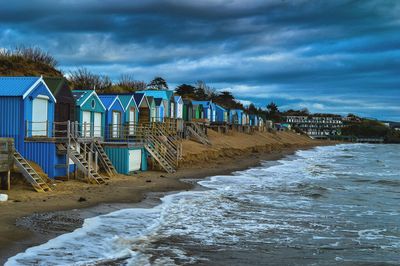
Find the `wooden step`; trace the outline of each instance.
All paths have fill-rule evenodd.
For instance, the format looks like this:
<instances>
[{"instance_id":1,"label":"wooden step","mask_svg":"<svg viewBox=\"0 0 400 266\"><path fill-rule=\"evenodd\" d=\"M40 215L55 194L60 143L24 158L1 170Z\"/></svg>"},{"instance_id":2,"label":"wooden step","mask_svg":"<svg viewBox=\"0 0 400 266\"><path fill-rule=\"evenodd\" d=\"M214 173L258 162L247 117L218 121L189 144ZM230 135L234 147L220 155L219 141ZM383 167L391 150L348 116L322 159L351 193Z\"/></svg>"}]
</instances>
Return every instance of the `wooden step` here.
<instances>
[{"instance_id":1,"label":"wooden step","mask_svg":"<svg viewBox=\"0 0 400 266\"><path fill-rule=\"evenodd\" d=\"M42 178L29 164L16 150L14 153L15 164L22 174L37 192L44 192L51 191L51 189L47 184Z\"/></svg>"}]
</instances>

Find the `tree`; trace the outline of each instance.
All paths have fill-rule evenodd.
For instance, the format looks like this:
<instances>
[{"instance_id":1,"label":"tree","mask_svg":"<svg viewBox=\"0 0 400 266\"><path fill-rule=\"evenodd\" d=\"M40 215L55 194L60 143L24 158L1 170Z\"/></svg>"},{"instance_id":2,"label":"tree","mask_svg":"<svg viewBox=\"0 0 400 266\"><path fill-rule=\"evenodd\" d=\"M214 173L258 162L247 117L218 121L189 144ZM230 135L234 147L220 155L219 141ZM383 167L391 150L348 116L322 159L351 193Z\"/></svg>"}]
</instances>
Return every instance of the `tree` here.
<instances>
[{"instance_id":1,"label":"tree","mask_svg":"<svg viewBox=\"0 0 400 266\"><path fill-rule=\"evenodd\" d=\"M195 96L195 92L196 88L194 86L186 84L182 84L178 86L175 91L177 94L185 98L194 98Z\"/></svg>"},{"instance_id":2,"label":"tree","mask_svg":"<svg viewBox=\"0 0 400 266\"><path fill-rule=\"evenodd\" d=\"M247 110L249 114L256 114L258 110L257 109L253 103L252 103L248 106Z\"/></svg>"},{"instance_id":3,"label":"tree","mask_svg":"<svg viewBox=\"0 0 400 266\"><path fill-rule=\"evenodd\" d=\"M147 84L143 81L141 81L135 80L133 75L131 74L124 74L120 76L119 80L116 85L116 86L121 88L123 92L133 92L139 90L145 90L147 86Z\"/></svg>"},{"instance_id":4,"label":"tree","mask_svg":"<svg viewBox=\"0 0 400 266\"><path fill-rule=\"evenodd\" d=\"M266 116L268 117L266 118L275 122L281 122L282 120L282 115L279 110L277 105L273 102L271 102L266 106L268 111Z\"/></svg>"},{"instance_id":5,"label":"tree","mask_svg":"<svg viewBox=\"0 0 400 266\"><path fill-rule=\"evenodd\" d=\"M275 114L279 112L278 106L273 102L272 102L267 105L267 109L270 114Z\"/></svg>"},{"instance_id":6,"label":"tree","mask_svg":"<svg viewBox=\"0 0 400 266\"><path fill-rule=\"evenodd\" d=\"M231 109L244 109L243 105L235 99L231 92L227 91L223 91L219 93L216 93L213 99L214 102L226 108Z\"/></svg>"},{"instance_id":7,"label":"tree","mask_svg":"<svg viewBox=\"0 0 400 266\"><path fill-rule=\"evenodd\" d=\"M223 91L219 94L218 98L222 100L223 101L233 101L235 99L231 92L227 91Z\"/></svg>"},{"instance_id":8,"label":"tree","mask_svg":"<svg viewBox=\"0 0 400 266\"><path fill-rule=\"evenodd\" d=\"M91 90L95 90L101 92L105 92L111 88L112 84L111 80L108 76L104 75L99 75L91 73L88 69L84 68L79 68L76 70L71 72L69 78L67 79L71 82L74 89Z\"/></svg>"},{"instance_id":9,"label":"tree","mask_svg":"<svg viewBox=\"0 0 400 266\"><path fill-rule=\"evenodd\" d=\"M166 81L161 77L155 77L148 85L147 87L150 89L163 90L168 90L168 85Z\"/></svg>"},{"instance_id":10,"label":"tree","mask_svg":"<svg viewBox=\"0 0 400 266\"><path fill-rule=\"evenodd\" d=\"M203 98L199 100L211 100L217 96L216 89L206 84L206 82L201 80L198 80L195 86L200 94L198 95L203 97Z\"/></svg>"}]
</instances>

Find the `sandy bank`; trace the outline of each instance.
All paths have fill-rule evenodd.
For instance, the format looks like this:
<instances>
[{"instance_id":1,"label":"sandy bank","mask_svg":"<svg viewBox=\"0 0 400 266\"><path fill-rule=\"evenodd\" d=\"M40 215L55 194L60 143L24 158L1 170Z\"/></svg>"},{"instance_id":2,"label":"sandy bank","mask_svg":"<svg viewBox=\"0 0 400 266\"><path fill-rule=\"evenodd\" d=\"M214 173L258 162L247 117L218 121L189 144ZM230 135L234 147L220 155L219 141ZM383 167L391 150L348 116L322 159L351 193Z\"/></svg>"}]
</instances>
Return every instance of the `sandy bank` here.
<instances>
[{"instance_id":1,"label":"sandy bank","mask_svg":"<svg viewBox=\"0 0 400 266\"><path fill-rule=\"evenodd\" d=\"M146 198L146 194L152 192L165 192L191 189L192 185L179 181L183 178L202 178L219 174L228 174L233 171L240 170L257 165L262 160L276 160L301 148L307 148L319 145L326 145L331 143L314 141L292 133L280 132L276 134L264 133L258 133L251 135L240 133L233 133L227 136L210 131L208 135L213 145L209 147L190 141L184 141L183 148L184 154L180 169L176 174L169 174L151 171L130 176L121 175L111 179L108 185L91 185L75 180L64 182L57 182L53 192L45 193L39 193L31 191L29 186L21 184L12 187L12 191L7 192L11 201L0 204L0 265L4 262L6 258L24 250L29 247L40 244L55 236L72 230L80 225L84 218L109 212L119 208L130 206L129 204L139 202ZM64 213L60 212L74 209L85 209L85 211L75 211L76 215L70 212ZM109 203L119 203L119 205L106 205ZM101 206L94 209L87 208L100 205Z\"/></svg>"}]
</instances>

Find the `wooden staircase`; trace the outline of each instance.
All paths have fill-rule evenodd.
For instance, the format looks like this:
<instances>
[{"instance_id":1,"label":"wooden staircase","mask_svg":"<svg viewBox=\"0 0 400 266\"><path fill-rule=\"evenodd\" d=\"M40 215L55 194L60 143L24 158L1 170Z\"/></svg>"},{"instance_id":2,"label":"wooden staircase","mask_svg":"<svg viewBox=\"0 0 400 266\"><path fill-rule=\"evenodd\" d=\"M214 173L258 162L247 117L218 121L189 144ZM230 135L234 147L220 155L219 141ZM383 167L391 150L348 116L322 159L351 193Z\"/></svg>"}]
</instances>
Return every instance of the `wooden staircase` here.
<instances>
[{"instance_id":1,"label":"wooden staircase","mask_svg":"<svg viewBox=\"0 0 400 266\"><path fill-rule=\"evenodd\" d=\"M211 145L211 142L209 141L207 136L199 126L195 123L190 123L189 125L188 123L187 129L191 138L200 143L204 145Z\"/></svg>"},{"instance_id":2,"label":"wooden staircase","mask_svg":"<svg viewBox=\"0 0 400 266\"><path fill-rule=\"evenodd\" d=\"M69 156L70 159L75 163L79 170L81 170L87 178L89 183L96 184L102 184L106 183L106 180L95 171L93 167L89 164L84 155L79 152L75 149L70 149Z\"/></svg>"},{"instance_id":3,"label":"wooden staircase","mask_svg":"<svg viewBox=\"0 0 400 266\"><path fill-rule=\"evenodd\" d=\"M161 125L152 129L152 134L155 136L159 137L159 140L163 142L164 144L174 156L179 160L180 154L179 155L180 150L179 148L180 140L177 134L174 134L170 132Z\"/></svg>"},{"instance_id":4,"label":"wooden staircase","mask_svg":"<svg viewBox=\"0 0 400 266\"><path fill-rule=\"evenodd\" d=\"M45 181L30 165L22 156L19 152L15 150L14 153L14 157L15 165L16 165L18 169L26 179L33 187L37 192L46 192L51 191L51 189Z\"/></svg>"},{"instance_id":5,"label":"wooden staircase","mask_svg":"<svg viewBox=\"0 0 400 266\"><path fill-rule=\"evenodd\" d=\"M100 156L100 161L103 168L107 173L109 177L110 177L114 176L118 174L116 170L111 161L104 150L101 144L97 141L94 142L94 147Z\"/></svg>"},{"instance_id":6,"label":"wooden staircase","mask_svg":"<svg viewBox=\"0 0 400 266\"><path fill-rule=\"evenodd\" d=\"M177 150L164 134L160 131L153 127L154 128L149 128L144 136L145 137L144 146L145 148L160 165L163 169L169 173L175 173L178 165L178 161Z\"/></svg>"}]
</instances>

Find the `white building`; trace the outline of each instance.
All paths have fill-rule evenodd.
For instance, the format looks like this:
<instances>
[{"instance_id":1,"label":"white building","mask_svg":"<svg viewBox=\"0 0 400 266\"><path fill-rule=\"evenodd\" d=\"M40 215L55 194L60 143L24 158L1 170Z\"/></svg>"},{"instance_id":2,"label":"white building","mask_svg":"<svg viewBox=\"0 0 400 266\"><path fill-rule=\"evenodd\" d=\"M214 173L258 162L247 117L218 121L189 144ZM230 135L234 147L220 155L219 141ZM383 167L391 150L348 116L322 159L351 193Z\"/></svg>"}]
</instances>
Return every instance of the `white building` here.
<instances>
[{"instance_id":1,"label":"white building","mask_svg":"<svg viewBox=\"0 0 400 266\"><path fill-rule=\"evenodd\" d=\"M340 130L343 126L342 117L338 116L326 115L327 116L319 115L318 116L312 115L307 116L286 116L285 119L286 123L290 124L292 128L298 128L311 137L316 138L322 138L327 136L336 135L340 135Z\"/></svg>"}]
</instances>

